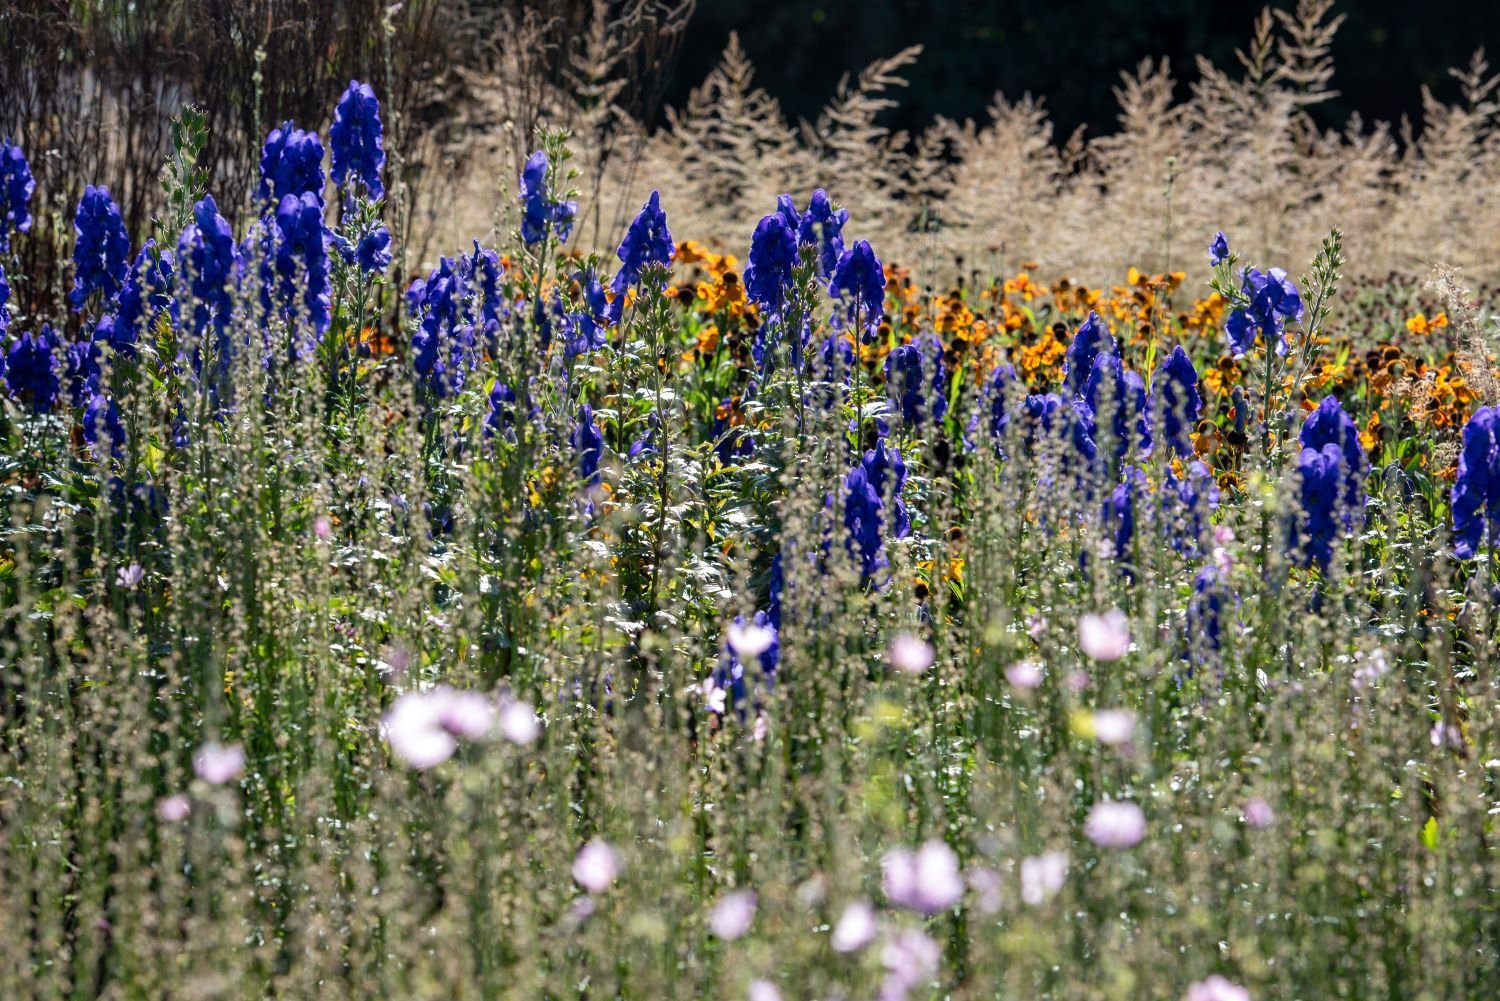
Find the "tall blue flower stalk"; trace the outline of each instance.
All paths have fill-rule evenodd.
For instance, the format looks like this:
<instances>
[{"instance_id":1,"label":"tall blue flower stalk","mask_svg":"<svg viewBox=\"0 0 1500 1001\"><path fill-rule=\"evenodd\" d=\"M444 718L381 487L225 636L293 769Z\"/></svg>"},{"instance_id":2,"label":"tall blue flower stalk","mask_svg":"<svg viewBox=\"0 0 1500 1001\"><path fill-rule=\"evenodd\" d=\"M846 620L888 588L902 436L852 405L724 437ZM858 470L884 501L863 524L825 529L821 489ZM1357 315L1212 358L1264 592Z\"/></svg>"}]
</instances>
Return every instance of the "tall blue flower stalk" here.
<instances>
[{"instance_id":1,"label":"tall blue flower stalk","mask_svg":"<svg viewBox=\"0 0 1500 1001\"><path fill-rule=\"evenodd\" d=\"M6 138L0 141L0 254L9 253L12 228L19 232L29 232L32 222L29 205L35 186L34 179L24 152Z\"/></svg>"},{"instance_id":2,"label":"tall blue flower stalk","mask_svg":"<svg viewBox=\"0 0 1500 1001\"><path fill-rule=\"evenodd\" d=\"M336 106L334 118L329 134L332 158L332 178L342 189L352 180L359 183L371 199L384 198L385 190L381 176L386 160L383 144L383 127L378 99L370 85L351 80Z\"/></svg>"},{"instance_id":3,"label":"tall blue flower stalk","mask_svg":"<svg viewBox=\"0 0 1500 1001\"><path fill-rule=\"evenodd\" d=\"M93 295L98 294L107 299L115 295L125 280L129 266L130 244L119 209L105 187L87 186L73 218L76 240L74 249L75 283L69 299L74 309L80 311Z\"/></svg>"},{"instance_id":4,"label":"tall blue flower stalk","mask_svg":"<svg viewBox=\"0 0 1500 1001\"><path fill-rule=\"evenodd\" d=\"M667 267L676 251L668 225L666 214L661 208L659 192L654 191L630 225L617 251L621 267L610 284L614 297L610 304L609 320L611 324L619 323L627 291L639 283L643 272L651 266Z\"/></svg>"},{"instance_id":5,"label":"tall blue flower stalk","mask_svg":"<svg viewBox=\"0 0 1500 1001\"><path fill-rule=\"evenodd\" d=\"M887 391L896 410L907 425L915 428L928 418L935 422L941 422L948 411L947 380L943 359L943 345L934 334L928 333L909 343L896 348L888 354L884 366Z\"/></svg>"},{"instance_id":6,"label":"tall blue flower stalk","mask_svg":"<svg viewBox=\"0 0 1500 1001\"><path fill-rule=\"evenodd\" d=\"M278 208L287 196L299 197L311 193L321 207L325 180L322 163L325 152L317 133L300 130L290 120L269 133L263 146L260 162L261 181L258 191L260 199L270 208Z\"/></svg>"},{"instance_id":7,"label":"tall blue flower stalk","mask_svg":"<svg viewBox=\"0 0 1500 1001\"><path fill-rule=\"evenodd\" d=\"M551 234L564 244L570 235L578 209L577 201L560 199L550 188L548 178L551 166L545 151L539 150L531 154L523 168L518 196L522 206L521 234L524 244L531 246L541 242Z\"/></svg>"},{"instance_id":8,"label":"tall blue flower stalk","mask_svg":"<svg viewBox=\"0 0 1500 1001\"><path fill-rule=\"evenodd\" d=\"M1487 545L1491 547L1500 546L1500 407L1479 407L1464 426L1456 479L1451 494L1451 503L1456 555L1461 559L1472 559Z\"/></svg>"},{"instance_id":9,"label":"tall blue flower stalk","mask_svg":"<svg viewBox=\"0 0 1500 1001\"><path fill-rule=\"evenodd\" d=\"M1186 459L1194 453L1191 434L1201 415L1203 401L1198 389L1198 374L1186 352L1178 344L1157 369L1153 376L1148 412L1153 421L1157 440L1165 442L1179 457Z\"/></svg>"}]
</instances>

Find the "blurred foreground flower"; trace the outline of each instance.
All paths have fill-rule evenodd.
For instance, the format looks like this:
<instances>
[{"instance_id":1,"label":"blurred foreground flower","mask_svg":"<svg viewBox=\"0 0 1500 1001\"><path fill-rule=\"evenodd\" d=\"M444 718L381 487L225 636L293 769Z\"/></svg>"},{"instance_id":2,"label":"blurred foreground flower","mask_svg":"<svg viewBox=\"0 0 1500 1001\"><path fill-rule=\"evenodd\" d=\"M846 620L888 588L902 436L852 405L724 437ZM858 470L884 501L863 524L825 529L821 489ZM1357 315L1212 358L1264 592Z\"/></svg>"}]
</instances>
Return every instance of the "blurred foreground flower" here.
<instances>
[{"instance_id":1,"label":"blurred foreground flower","mask_svg":"<svg viewBox=\"0 0 1500 1001\"><path fill-rule=\"evenodd\" d=\"M1102 614L1086 614L1079 619L1078 628L1080 647L1084 653L1095 660L1114 661L1123 658L1130 648L1130 638L1127 619L1123 611L1115 607Z\"/></svg>"},{"instance_id":2,"label":"blurred foreground flower","mask_svg":"<svg viewBox=\"0 0 1500 1001\"><path fill-rule=\"evenodd\" d=\"M458 738L478 739L487 735L494 725L494 710L489 699L478 692L459 692L443 684L429 691L405 693L398 698L382 722L382 729L394 754L412 767L426 769L434 767L451 757L458 747Z\"/></svg>"},{"instance_id":3,"label":"blurred foreground flower","mask_svg":"<svg viewBox=\"0 0 1500 1001\"><path fill-rule=\"evenodd\" d=\"M204 781L214 785L223 785L235 779L242 772L245 762L245 752L241 744L223 745L212 741L203 745L193 756L193 766L195 774Z\"/></svg>"},{"instance_id":4,"label":"blurred foreground flower","mask_svg":"<svg viewBox=\"0 0 1500 1001\"><path fill-rule=\"evenodd\" d=\"M1144 835L1146 824L1144 814L1137 804L1126 801L1107 801L1094 804L1084 824L1084 833L1094 844L1108 848L1128 848L1138 843Z\"/></svg>"},{"instance_id":5,"label":"blurred foreground flower","mask_svg":"<svg viewBox=\"0 0 1500 1001\"><path fill-rule=\"evenodd\" d=\"M583 846L576 855L572 868L573 879L588 893L602 893L610 887L618 876L621 866L620 858L614 848L601 838L595 838Z\"/></svg>"},{"instance_id":6,"label":"blurred foreground flower","mask_svg":"<svg viewBox=\"0 0 1500 1001\"><path fill-rule=\"evenodd\" d=\"M957 856L943 840L931 839L914 852L904 849L894 849L886 853L882 862L884 891L889 899L897 905L929 914L949 909L961 898L964 888Z\"/></svg>"}]
</instances>

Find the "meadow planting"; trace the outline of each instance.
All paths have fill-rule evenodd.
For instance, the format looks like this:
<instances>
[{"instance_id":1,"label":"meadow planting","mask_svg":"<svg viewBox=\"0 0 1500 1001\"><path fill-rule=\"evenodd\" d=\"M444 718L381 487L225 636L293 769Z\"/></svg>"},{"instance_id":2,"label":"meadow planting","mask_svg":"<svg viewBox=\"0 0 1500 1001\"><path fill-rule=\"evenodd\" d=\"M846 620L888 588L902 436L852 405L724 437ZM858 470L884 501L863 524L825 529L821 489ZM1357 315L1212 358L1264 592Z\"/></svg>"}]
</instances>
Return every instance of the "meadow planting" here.
<instances>
[{"instance_id":1,"label":"meadow planting","mask_svg":"<svg viewBox=\"0 0 1500 1001\"><path fill-rule=\"evenodd\" d=\"M1433 103L1432 132L1317 134L1304 112L1327 86L1326 4L1304 4L1300 18L1261 19L1240 78L1209 68L1186 106L1145 67L1122 86L1126 130L1083 149L1054 147L1030 102L914 140L866 130L899 62L852 81L827 121L780 136L737 51L665 130L605 164L599 114L526 132L520 170L498 155L454 188L431 255L407 244L418 223L376 79L333 89L321 121L266 123L245 195L219 202L201 158L215 123L189 107L174 122L150 221L131 231L111 190L81 177L65 204L42 184L59 169L12 136L0 154L0 998L1172 999L1487 999L1500 982L1500 341L1490 277L1500 174L1500 106L1482 58L1460 76L1465 110ZM491 194L483 213L461 209L476 184Z\"/></svg>"}]
</instances>

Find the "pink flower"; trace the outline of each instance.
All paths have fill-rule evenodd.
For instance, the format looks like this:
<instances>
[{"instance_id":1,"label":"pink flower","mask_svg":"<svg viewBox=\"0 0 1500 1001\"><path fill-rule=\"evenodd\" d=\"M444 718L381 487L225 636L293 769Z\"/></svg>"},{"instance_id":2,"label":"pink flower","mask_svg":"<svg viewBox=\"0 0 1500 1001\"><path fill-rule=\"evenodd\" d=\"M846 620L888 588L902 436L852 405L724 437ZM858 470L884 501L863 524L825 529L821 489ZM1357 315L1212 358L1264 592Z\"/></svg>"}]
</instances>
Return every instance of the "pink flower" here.
<instances>
[{"instance_id":1,"label":"pink flower","mask_svg":"<svg viewBox=\"0 0 1500 1001\"><path fill-rule=\"evenodd\" d=\"M223 785L237 778L243 769L246 759L244 750L241 744L224 745L211 741L202 746L193 756L193 765L195 773L200 779L213 785Z\"/></svg>"},{"instance_id":2,"label":"pink flower","mask_svg":"<svg viewBox=\"0 0 1500 1001\"><path fill-rule=\"evenodd\" d=\"M317 538L321 540L325 540L331 535L331 523L328 517L324 516L318 516L314 522L314 533Z\"/></svg>"},{"instance_id":3,"label":"pink flower","mask_svg":"<svg viewBox=\"0 0 1500 1001\"><path fill-rule=\"evenodd\" d=\"M1119 746L1133 739L1136 727L1136 716L1133 711L1122 709L1096 711L1092 717L1092 721L1095 739L1107 746Z\"/></svg>"},{"instance_id":4,"label":"pink flower","mask_svg":"<svg viewBox=\"0 0 1500 1001\"><path fill-rule=\"evenodd\" d=\"M1219 525L1214 528L1213 533L1213 541L1215 545L1222 547L1226 547L1235 541L1236 536L1232 528L1226 525Z\"/></svg>"},{"instance_id":5,"label":"pink flower","mask_svg":"<svg viewBox=\"0 0 1500 1001\"><path fill-rule=\"evenodd\" d=\"M469 691L463 692L448 690L440 696L442 700L439 721L443 728L458 737L473 740L481 739L490 733L494 725L494 710L490 699L480 693Z\"/></svg>"},{"instance_id":6,"label":"pink flower","mask_svg":"<svg viewBox=\"0 0 1500 1001\"><path fill-rule=\"evenodd\" d=\"M1275 815L1271 805L1263 798L1258 796L1250 799L1244 806L1242 811L1245 822L1252 827L1262 829L1270 827L1275 822Z\"/></svg>"},{"instance_id":7,"label":"pink flower","mask_svg":"<svg viewBox=\"0 0 1500 1001\"><path fill-rule=\"evenodd\" d=\"M1006 668L1005 675L1008 683L1017 689L1028 690L1037 688L1043 680L1043 667L1034 660L1022 660Z\"/></svg>"},{"instance_id":8,"label":"pink flower","mask_svg":"<svg viewBox=\"0 0 1500 1001\"><path fill-rule=\"evenodd\" d=\"M744 935L750 928L755 916L757 905L757 895L753 890L744 889L732 891L721 898L709 912L709 926L714 935L726 941L733 941Z\"/></svg>"},{"instance_id":9,"label":"pink flower","mask_svg":"<svg viewBox=\"0 0 1500 1001\"><path fill-rule=\"evenodd\" d=\"M1438 721L1433 727L1429 735L1430 744L1436 748L1441 748L1446 744L1451 749L1463 749L1465 745L1464 737L1459 726Z\"/></svg>"},{"instance_id":10,"label":"pink flower","mask_svg":"<svg viewBox=\"0 0 1500 1001\"><path fill-rule=\"evenodd\" d=\"M499 724L501 735L510 742L520 746L526 746L535 741L540 734L540 725L533 707L527 702L515 699L506 699L501 704L499 712Z\"/></svg>"},{"instance_id":11,"label":"pink flower","mask_svg":"<svg viewBox=\"0 0 1500 1001\"><path fill-rule=\"evenodd\" d=\"M907 674L920 674L929 668L934 661L934 651L926 642L912 635L903 633L893 638L889 651L889 658L893 667Z\"/></svg>"},{"instance_id":12,"label":"pink flower","mask_svg":"<svg viewBox=\"0 0 1500 1001\"><path fill-rule=\"evenodd\" d=\"M621 867L620 859L615 849L602 839L596 837L583 846L576 855L572 868L572 878L588 893L601 893L609 889L617 877Z\"/></svg>"},{"instance_id":13,"label":"pink flower","mask_svg":"<svg viewBox=\"0 0 1500 1001\"><path fill-rule=\"evenodd\" d=\"M1138 843L1144 835L1146 824L1144 814L1137 804L1127 801L1105 801L1094 804L1084 824L1084 833L1093 843L1106 848L1128 848Z\"/></svg>"},{"instance_id":14,"label":"pink flower","mask_svg":"<svg viewBox=\"0 0 1500 1001\"><path fill-rule=\"evenodd\" d=\"M976 903L979 911L985 914L996 914L1003 904L1002 882L999 874L992 869L985 867L973 867L966 873L967 886L975 893L977 899Z\"/></svg>"},{"instance_id":15,"label":"pink flower","mask_svg":"<svg viewBox=\"0 0 1500 1001\"><path fill-rule=\"evenodd\" d=\"M1190 985L1184 997L1184 1001L1251 1001L1251 995L1247 989L1237 985L1219 975L1212 975L1206 979Z\"/></svg>"},{"instance_id":16,"label":"pink flower","mask_svg":"<svg viewBox=\"0 0 1500 1001\"><path fill-rule=\"evenodd\" d=\"M726 710L727 691L718 685L713 678L709 677L700 684L699 689L704 701L704 707L709 711L718 715L723 715Z\"/></svg>"},{"instance_id":17,"label":"pink flower","mask_svg":"<svg viewBox=\"0 0 1500 1001\"><path fill-rule=\"evenodd\" d=\"M945 910L954 905L962 896L964 887L957 856L945 842L938 838L926 842L914 853L905 849L894 849L886 853L882 862L884 891L887 897L897 905L930 914Z\"/></svg>"},{"instance_id":18,"label":"pink flower","mask_svg":"<svg viewBox=\"0 0 1500 1001\"><path fill-rule=\"evenodd\" d=\"M764 712L758 712L753 725L752 734L754 742L762 742L768 734L769 728L768 718Z\"/></svg>"},{"instance_id":19,"label":"pink flower","mask_svg":"<svg viewBox=\"0 0 1500 1001\"><path fill-rule=\"evenodd\" d=\"M139 563L132 563L117 570L116 585L122 588L133 591L141 584L145 572Z\"/></svg>"},{"instance_id":20,"label":"pink flower","mask_svg":"<svg viewBox=\"0 0 1500 1001\"><path fill-rule=\"evenodd\" d=\"M1068 679L1069 687L1076 692L1081 692L1087 689L1092 683L1088 674L1081 670L1075 669L1069 672Z\"/></svg>"},{"instance_id":21,"label":"pink flower","mask_svg":"<svg viewBox=\"0 0 1500 1001\"><path fill-rule=\"evenodd\" d=\"M894 1000L906 997L907 992L922 985L936 975L941 961L941 950L938 944L920 929L910 928L902 931L888 939L881 953L882 965L887 969L887 979L882 988L881 998Z\"/></svg>"},{"instance_id":22,"label":"pink flower","mask_svg":"<svg viewBox=\"0 0 1500 1001\"><path fill-rule=\"evenodd\" d=\"M1056 895L1064 884L1069 863L1068 857L1065 853L1054 851L1023 859L1020 865L1021 896L1023 901L1030 905L1038 905Z\"/></svg>"},{"instance_id":23,"label":"pink flower","mask_svg":"<svg viewBox=\"0 0 1500 1001\"><path fill-rule=\"evenodd\" d=\"M1115 661L1123 658L1130 648L1130 638L1127 618L1119 608L1113 608L1101 615L1087 614L1080 618L1078 628L1080 647L1084 653L1095 660L1106 661Z\"/></svg>"},{"instance_id":24,"label":"pink flower","mask_svg":"<svg viewBox=\"0 0 1500 1001\"><path fill-rule=\"evenodd\" d=\"M445 685L440 685L428 691L403 693L382 721L382 729L393 753L412 767L424 770L445 762L457 750L458 738L474 740L487 736L494 728L494 709L489 698L477 692L459 692Z\"/></svg>"},{"instance_id":25,"label":"pink flower","mask_svg":"<svg viewBox=\"0 0 1500 1001\"><path fill-rule=\"evenodd\" d=\"M1045 634L1048 624L1046 618L1037 614L1028 615L1027 623L1028 633L1033 640L1040 641Z\"/></svg>"},{"instance_id":26,"label":"pink flower","mask_svg":"<svg viewBox=\"0 0 1500 1001\"><path fill-rule=\"evenodd\" d=\"M860 950L874 940L877 932L876 912L870 902L865 900L859 900L846 905L832 932L830 943L834 950L841 953L848 953Z\"/></svg>"},{"instance_id":27,"label":"pink flower","mask_svg":"<svg viewBox=\"0 0 1500 1001\"><path fill-rule=\"evenodd\" d=\"M161 822L169 824L176 824L186 819L191 814L191 802L187 796L182 794L175 794L161 799L156 805L156 815Z\"/></svg>"},{"instance_id":28,"label":"pink flower","mask_svg":"<svg viewBox=\"0 0 1500 1001\"><path fill-rule=\"evenodd\" d=\"M775 984L765 978L758 978L749 984L747 992L747 1001L781 1001L781 994Z\"/></svg>"},{"instance_id":29,"label":"pink flower","mask_svg":"<svg viewBox=\"0 0 1500 1001\"><path fill-rule=\"evenodd\" d=\"M726 642L742 663L753 660L769 649L776 639L775 631L758 624L748 624L733 622L726 629Z\"/></svg>"}]
</instances>

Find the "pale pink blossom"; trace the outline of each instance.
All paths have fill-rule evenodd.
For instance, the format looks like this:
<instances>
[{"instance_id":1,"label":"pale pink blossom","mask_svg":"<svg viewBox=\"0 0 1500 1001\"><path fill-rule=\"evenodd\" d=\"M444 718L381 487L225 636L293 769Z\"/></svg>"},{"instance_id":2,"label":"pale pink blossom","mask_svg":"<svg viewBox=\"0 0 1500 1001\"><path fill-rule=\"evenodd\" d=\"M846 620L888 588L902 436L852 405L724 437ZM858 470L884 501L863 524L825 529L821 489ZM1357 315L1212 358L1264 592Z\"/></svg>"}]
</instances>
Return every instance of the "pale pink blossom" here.
<instances>
[{"instance_id":1,"label":"pale pink blossom","mask_svg":"<svg viewBox=\"0 0 1500 1001\"><path fill-rule=\"evenodd\" d=\"M732 891L721 898L710 911L709 922L710 929L715 936L726 941L732 941L741 937L749 930L753 922L757 906L757 894L752 890L743 889Z\"/></svg>"},{"instance_id":2,"label":"pale pink blossom","mask_svg":"<svg viewBox=\"0 0 1500 1001\"><path fill-rule=\"evenodd\" d=\"M117 571L116 582L117 586L132 591L136 590L144 578L144 571L140 564L132 563L127 566L121 568Z\"/></svg>"},{"instance_id":3,"label":"pale pink blossom","mask_svg":"<svg viewBox=\"0 0 1500 1001\"><path fill-rule=\"evenodd\" d=\"M1117 746L1127 743L1134 737L1137 723L1136 713L1125 709L1110 709L1093 712L1092 722L1095 739L1106 746Z\"/></svg>"},{"instance_id":4,"label":"pale pink blossom","mask_svg":"<svg viewBox=\"0 0 1500 1001\"><path fill-rule=\"evenodd\" d=\"M1107 848L1128 848L1138 843L1145 834L1146 824L1144 813L1136 803L1126 801L1105 801L1094 804L1084 824L1084 835L1097 845Z\"/></svg>"},{"instance_id":5,"label":"pale pink blossom","mask_svg":"<svg viewBox=\"0 0 1500 1001\"><path fill-rule=\"evenodd\" d=\"M1075 669L1069 672L1068 681L1069 687L1075 692L1081 692L1089 688L1092 683L1091 679L1087 673L1081 670Z\"/></svg>"},{"instance_id":6,"label":"pale pink blossom","mask_svg":"<svg viewBox=\"0 0 1500 1001\"><path fill-rule=\"evenodd\" d=\"M211 741L202 746L193 756L194 773L201 779L213 785L223 785L237 778L243 770L246 758L243 746L239 744L224 745Z\"/></svg>"},{"instance_id":7,"label":"pale pink blossom","mask_svg":"<svg viewBox=\"0 0 1500 1001\"><path fill-rule=\"evenodd\" d=\"M596 837L584 845L577 853L572 868L572 878L588 893L601 893L608 890L618 876L621 866L619 855L608 842Z\"/></svg>"},{"instance_id":8,"label":"pale pink blossom","mask_svg":"<svg viewBox=\"0 0 1500 1001\"><path fill-rule=\"evenodd\" d=\"M1063 852L1054 851L1022 860L1019 870L1022 900L1029 905L1039 905L1057 894L1064 884L1069 864L1068 856Z\"/></svg>"},{"instance_id":9,"label":"pale pink blossom","mask_svg":"<svg viewBox=\"0 0 1500 1001\"><path fill-rule=\"evenodd\" d=\"M187 796L182 794L175 794L163 798L156 804L156 814L159 820L168 824L176 824L186 819L191 814L191 802Z\"/></svg>"},{"instance_id":10,"label":"pale pink blossom","mask_svg":"<svg viewBox=\"0 0 1500 1001\"><path fill-rule=\"evenodd\" d=\"M992 915L999 912L1003 902L1002 880L998 872L986 867L973 867L966 874L966 882L976 898L976 906L981 913Z\"/></svg>"},{"instance_id":11,"label":"pale pink blossom","mask_svg":"<svg viewBox=\"0 0 1500 1001\"><path fill-rule=\"evenodd\" d=\"M502 701L499 711L499 727L501 735L510 742L520 746L526 746L535 741L540 734L541 728L534 708L528 703L518 699L510 698Z\"/></svg>"},{"instance_id":12,"label":"pale pink blossom","mask_svg":"<svg viewBox=\"0 0 1500 1001\"><path fill-rule=\"evenodd\" d=\"M1048 626L1047 619L1041 615L1033 614L1028 617L1027 621L1028 633L1033 640L1040 641L1045 634Z\"/></svg>"},{"instance_id":13,"label":"pale pink blossom","mask_svg":"<svg viewBox=\"0 0 1500 1001\"><path fill-rule=\"evenodd\" d=\"M930 981L937 974L941 961L941 947L921 929L909 927L888 938L881 952L881 961L887 972L887 978L882 987L881 1001L895 1001L906 998L908 992Z\"/></svg>"},{"instance_id":14,"label":"pale pink blossom","mask_svg":"<svg viewBox=\"0 0 1500 1001\"><path fill-rule=\"evenodd\" d=\"M1439 721L1435 723L1429 735L1429 741L1433 747L1440 748L1445 745L1451 749L1462 749L1465 745L1463 734L1459 726Z\"/></svg>"},{"instance_id":15,"label":"pale pink blossom","mask_svg":"<svg viewBox=\"0 0 1500 1001\"><path fill-rule=\"evenodd\" d=\"M1087 656L1100 661L1116 661L1125 656L1130 646L1128 621L1123 611L1115 607L1102 614L1086 614L1079 619L1078 629L1080 647Z\"/></svg>"},{"instance_id":16,"label":"pale pink blossom","mask_svg":"<svg viewBox=\"0 0 1500 1001\"><path fill-rule=\"evenodd\" d=\"M1028 690L1037 688L1042 683L1044 671L1041 665L1033 660L1023 660L1009 666L1005 671L1005 676L1008 683L1017 689Z\"/></svg>"},{"instance_id":17,"label":"pale pink blossom","mask_svg":"<svg viewBox=\"0 0 1500 1001\"><path fill-rule=\"evenodd\" d=\"M407 692L398 697L382 722L382 731L395 755L414 768L429 769L445 761L457 750L459 739L476 740L487 736L494 730L495 708L490 698L478 692L459 692L443 684L430 690Z\"/></svg>"},{"instance_id":18,"label":"pale pink blossom","mask_svg":"<svg viewBox=\"0 0 1500 1001\"><path fill-rule=\"evenodd\" d=\"M727 690L719 686L713 677L705 678L699 686L699 691L704 703L704 708L717 715L722 715L726 712Z\"/></svg>"},{"instance_id":19,"label":"pale pink blossom","mask_svg":"<svg viewBox=\"0 0 1500 1001\"><path fill-rule=\"evenodd\" d=\"M919 674L927 670L934 663L934 652L930 645L918 637L903 633L894 637L890 645L889 658L893 667L907 674Z\"/></svg>"},{"instance_id":20,"label":"pale pink blossom","mask_svg":"<svg viewBox=\"0 0 1500 1001\"><path fill-rule=\"evenodd\" d=\"M765 978L759 978L748 984L747 1001L781 1001L781 994L775 984Z\"/></svg>"},{"instance_id":21,"label":"pale pink blossom","mask_svg":"<svg viewBox=\"0 0 1500 1001\"><path fill-rule=\"evenodd\" d=\"M873 941L877 933L877 922L875 910L868 900L858 900L846 905L832 932L830 943L834 950L841 953L848 953L860 950Z\"/></svg>"},{"instance_id":22,"label":"pale pink blossom","mask_svg":"<svg viewBox=\"0 0 1500 1001\"><path fill-rule=\"evenodd\" d=\"M314 522L314 533L317 538L321 540L326 540L331 534L331 523L328 517L324 516L318 516Z\"/></svg>"},{"instance_id":23,"label":"pale pink blossom","mask_svg":"<svg viewBox=\"0 0 1500 1001\"><path fill-rule=\"evenodd\" d=\"M1243 818L1248 825L1255 828L1262 829L1270 827L1275 822L1275 814L1269 802L1262 797L1256 796L1247 801L1242 810Z\"/></svg>"},{"instance_id":24,"label":"pale pink blossom","mask_svg":"<svg viewBox=\"0 0 1500 1001\"><path fill-rule=\"evenodd\" d=\"M945 910L953 905L961 898L964 886L957 856L945 842L939 839L930 839L914 852L904 849L894 849L886 853L882 862L884 891L887 897L897 905L930 914Z\"/></svg>"},{"instance_id":25,"label":"pale pink blossom","mask_svg":"<svg viewBox=\"0 0 1500 1001\"><path fill-rule=\"evenodd\" d=\"M726 639L729 647L743 663L753 660L769 649L776 640L776 633L770 628L754 623L733 622L726 628Z\"/></svg>"},{"instance_id":26,"label":"pale pink blossom","mask_svg":"<svg viewBox=\"0 0 1500 1001\"><path fill-rule=\"evenodd\" d=\"M1245 988L1237 985L1217 974L1190 985L1184 997L1184 1001L1251 1001L1251 993Z\"/></svg>"}]
</instances>

